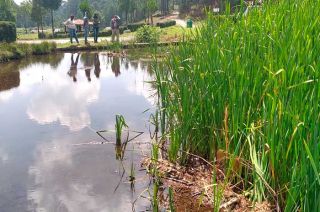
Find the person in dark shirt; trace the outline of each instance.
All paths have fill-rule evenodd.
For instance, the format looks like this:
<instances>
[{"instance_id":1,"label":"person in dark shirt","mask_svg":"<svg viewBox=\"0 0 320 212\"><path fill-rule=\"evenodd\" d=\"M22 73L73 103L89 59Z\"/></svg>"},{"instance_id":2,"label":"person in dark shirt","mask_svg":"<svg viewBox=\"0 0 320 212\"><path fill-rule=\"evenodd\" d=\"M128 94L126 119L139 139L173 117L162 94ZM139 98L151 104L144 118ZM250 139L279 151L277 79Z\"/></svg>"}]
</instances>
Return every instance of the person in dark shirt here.
<instances>
[{"instance_id":1,"label":"person in dark shirt","mask_svg":"<svg viewBox=\"0 0 320 212\"><path fill-rule=\"evenodd\" d=\"M97 43L98 42L99 28L100 22L99 17L97 13L95 13L93 17L93 29L94 39L94 43Z\"/></svg>"}]
</instances>

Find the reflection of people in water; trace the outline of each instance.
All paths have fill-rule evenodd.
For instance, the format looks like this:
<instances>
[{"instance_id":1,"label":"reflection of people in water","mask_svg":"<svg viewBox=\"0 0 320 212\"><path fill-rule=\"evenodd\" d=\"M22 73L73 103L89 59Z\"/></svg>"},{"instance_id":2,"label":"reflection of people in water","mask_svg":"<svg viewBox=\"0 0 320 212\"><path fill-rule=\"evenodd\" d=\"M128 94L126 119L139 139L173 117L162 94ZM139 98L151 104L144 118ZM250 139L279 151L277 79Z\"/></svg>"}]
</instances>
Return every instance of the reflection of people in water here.
<instances>
[{"instance_id":1,"label":"reflection of people in water","mask_svg":"<svg viewBox=\"0 0 320 212\"><path fill-rule=\"evenodd\" d=\"M77 80L77 67L79 59L79 55L80 57L79 53L76 58L76 61L74 61L74 55L72 52L71 59L71 64L70 69L68 73L69 76L72 77L74 82L78 81Z\"/></svg>"},{"instance_id":2,"label":"reflection of people in water","mask_svg":"<svg viewBox=\"0 0 320 212\"><path fill-rule=\"evenodd\" d=\"M99 54L97 53L95 53L94 60L94 73L97 79L98 77L99 79L101 70L100 65Z\"/></svg>"},{"instance_id":3,"label":"reflection of people in water","mask_svg":"<svg viewBox=\"0 0 320 212\"><path fill-rule=\"evenodd\" d=\"M120 64L119 57L113 57L111 68L112 68L112 71L115 75L117 77L121 74L120 69Z\"/></svg>"},{"instance_id":4,"label":"reflection of people in water","mask_svg":"<svg viewBox=\"0 0 320 212\"><path fill-rule=\"evenodd\" d=\"M88 66L85 70L85 74L87 78L88 82L91 82L91 68L88 68Z\"/></svg>"},{"instance_id":5,"label":"reflection of people in water","mask_svg":"<svg viewBox=\"0 0 320 212\"><path fill-rule=\"evenodd\" d=\"M85 74L87 78L88 82L91 82L91 71L94 61L94 57L93 57L94 55L88 52L85 53L81 55L81 60L82 60L84 64Z\"/></svg>"}]
</instances>

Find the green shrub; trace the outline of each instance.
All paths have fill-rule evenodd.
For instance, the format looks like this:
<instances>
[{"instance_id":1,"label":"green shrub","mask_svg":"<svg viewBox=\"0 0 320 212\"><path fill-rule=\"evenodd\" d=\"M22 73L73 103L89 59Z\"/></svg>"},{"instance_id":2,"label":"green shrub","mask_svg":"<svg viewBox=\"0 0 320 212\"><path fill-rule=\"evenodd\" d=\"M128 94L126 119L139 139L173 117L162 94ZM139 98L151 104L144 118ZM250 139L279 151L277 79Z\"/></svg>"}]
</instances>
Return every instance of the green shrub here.
<instances>
[{"instance_id":1,"label":"green shrub","mask_svg":"<svg viewBox=\"0 0 320 212\"><path fill-rule=\"evenodd\" d=\"M119 28L120 34L123 34L124 31L128 29L126 26L120 26Z\"/></svg>"},{"instance_id":2,"label":"green shrub","mask_svg":"<svg viewBox=\"0 0 320 212\"><path fill-rule=\"evenodd\" d=\"M176 21L175 20L171 20L169 21L157 23L156 27L157 26L161 28L164 28L176 25Z\"/></svg>"},{"instance_id":3,"label":"green shrub","mask_svg":"<svg viewBox=\"0 0 320 212\"><path fill-rule=\"evenodd\" d=\"M14 59L19 59L26 56L30 54L32 54L32 49L31 51L30 45L26 44L19 44L13 43L11 44L7 43L3 43L1 44L0 45L0 62L5 62Z\"/></svg>"},{"instance_id":4,"label":"green shrub","mask_svg":"<svg viewBox=\"0 0 320 212\"><path fill-rule=\"evenodd\" d=\"M140 28L146 25L145 23L131 23L133 24L128 24L127 27L131 32L135 32L136 31Z\"/></svg>"},{"instance_id":5,"label":"green shrub","mask_svg":"<svg viewBox=\"0 0 320 212\"><path fill-rule=\"evenodd\" d=\"M101 37L105 37L113 35L112 34L112 33L111 29L108 30L99 32L99 36Z\"/></svg>"},{"instance_id":6,"label":"green shrub","mask_svg":"<svg viewBox=\"0 0 320 212\"><path fill-rule=\"evenodd\" d=\"M37 55L49 54L50 53L56 49L56 45L55 43L43 42L40 44L35 44L31 45L32 50L32 54Z\"/></svg>"},{"instance_id":7,"label":"green shrub","mask_svg":"<svg viewBox=\"0 0 320 212\"><path fill-rule=\"evenodd\" d=\"M16 41L16 36L17 38L16 31L16 27L14 23L12 22L0 21L0 42L4 42L2 41L8 42L12 42Z\"/></svg>"},{"instance_id":8,"label":"green shrub","mask_svg":"<svg viewBox=\"0 0 320 212\"><path fill-rule=\"evenodd\" d=\"M137 30L136 37L136 41L140 43L155 43L159 41L159 32L157 28L152 26L146 25Z\"/></svg>"},{"instance_id":9,"label":"green shrub","mask_svg":"<svg viewBox=\"0 0 320 212\"><path fill-rule=\"evenodd\" d=\"M41 55L48 54L55 51L56 47L55 43L44 42L40 44L35 44L29 45L31 44L5 43L0 43L0 62L4 62L16 59L22 59L20 58L26 57L30 55Z\"/></svg>"}]
</instances>

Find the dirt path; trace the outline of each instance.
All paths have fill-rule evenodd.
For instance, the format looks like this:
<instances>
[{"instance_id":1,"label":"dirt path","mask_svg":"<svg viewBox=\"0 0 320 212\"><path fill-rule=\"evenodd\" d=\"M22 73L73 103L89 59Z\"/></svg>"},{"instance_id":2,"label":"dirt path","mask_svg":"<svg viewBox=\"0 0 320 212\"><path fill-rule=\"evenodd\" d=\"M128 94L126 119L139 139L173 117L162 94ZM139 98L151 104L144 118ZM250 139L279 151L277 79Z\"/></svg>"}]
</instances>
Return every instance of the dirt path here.
<instances>
[{"instance_id":1,"label":"dirt path","mask_svg":"<svg viewBox=\"0 0 320 212\"><path fill-rule=\"evenodd\" d=\"M185 28L187 27L186 20L179 18L179 12L174 12L174 13L169 15L162 18L162 21L171 20L175 20L177 25Z\"/></svg>"},{"instance_id":2,"label":"dirt path","mask_svg":"<svg viewBox=\"0 0 320 212\"><path fill-rule=\"evenodd\" d=\"M35 44L41 44L39 43L45 42L61 44L69 43L70 41L69 37L64 39L50 39L32 40L17 40L17 43ZM130 41L134 39L134 36L132 35L127 35L125 36L120 36L120 40L121 42L125 42ZM111 37L100 37L98 40L98 42L106 41L111 42ZM88 40L91 44L92 43L94 42L93 38L89 37ZM84 38L81 37L80 39L80 37L78 38L79 42L84 42Z\"/></svg>"}]
</instances>

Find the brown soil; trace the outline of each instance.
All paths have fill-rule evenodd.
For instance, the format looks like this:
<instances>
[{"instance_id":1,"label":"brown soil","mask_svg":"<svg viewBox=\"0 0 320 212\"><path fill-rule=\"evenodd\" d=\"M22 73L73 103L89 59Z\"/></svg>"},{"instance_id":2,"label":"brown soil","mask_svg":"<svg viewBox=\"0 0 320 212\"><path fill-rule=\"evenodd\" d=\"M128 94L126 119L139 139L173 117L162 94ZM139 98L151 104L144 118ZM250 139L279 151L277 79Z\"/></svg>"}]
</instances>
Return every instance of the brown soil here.
<instances>
[{"instance_id":1,"label":"brown soil","mask_svg":"<svg viewBox=\"0 0 320 212\"><path fill-rule=\"evenodd\" d=\"M174 203L176 211L212 211L216 208L223 212L228 211L234 211L238 212L247 211L273 211L271 204L267 202L257 203L253 204L249 199L239 192L235 192L232 185L226 182L224 173L220 162L213 165L196 157L192 157L186 166L179 166L181 165L171 163L167 160L152 161L151 159L147 158L143 160L142 164L149 172L153 169L156 168L162 184L159 190L158 197L161 206L165 208L169 208L169 199L166 188L172 187ZM212 179L215 174L216 178L216 182ZM220 204L218 207L214 207L214 205Z\"/></svg>"}]
</instances>

